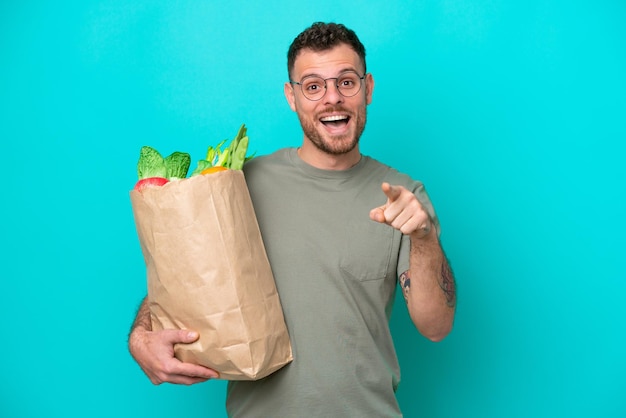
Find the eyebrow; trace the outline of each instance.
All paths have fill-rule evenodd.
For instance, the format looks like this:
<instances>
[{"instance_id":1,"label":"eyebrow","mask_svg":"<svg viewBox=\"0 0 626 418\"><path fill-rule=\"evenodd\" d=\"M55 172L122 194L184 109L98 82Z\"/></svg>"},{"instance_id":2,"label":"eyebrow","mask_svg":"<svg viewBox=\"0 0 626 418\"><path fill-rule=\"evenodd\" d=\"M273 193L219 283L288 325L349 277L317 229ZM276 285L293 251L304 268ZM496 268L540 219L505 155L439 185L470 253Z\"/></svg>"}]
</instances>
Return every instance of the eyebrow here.
<instances>
[{"instance_id":1,"label":"eyebrow","mask_svg":"<svg viewBox=\"0 0 626 418\"><path fill-rule=\"evenodd\" d=\"M358 74L359 74L358 70L356 68L352 67L343 67L345 68L341 70L337 73L337 77L347 72L354 72ZM301 80L307 77L316 76L316 77L325 78L321 74L317 73L309 73L311 74L302 75L300 79ZM334 77L327 77L330 78L336 78Z\"/></svg>"}]
</instances>

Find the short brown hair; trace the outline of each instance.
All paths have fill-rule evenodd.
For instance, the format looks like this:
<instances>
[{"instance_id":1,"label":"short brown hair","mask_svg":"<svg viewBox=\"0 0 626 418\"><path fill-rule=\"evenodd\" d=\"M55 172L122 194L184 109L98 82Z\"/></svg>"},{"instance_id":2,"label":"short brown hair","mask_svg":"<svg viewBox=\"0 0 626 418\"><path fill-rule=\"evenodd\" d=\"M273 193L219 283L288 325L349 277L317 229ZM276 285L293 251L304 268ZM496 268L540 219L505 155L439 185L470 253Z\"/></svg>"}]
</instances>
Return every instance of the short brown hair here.
<instances>
[{"instance_id":1,"label":"short brown hair","mask_svg":"<svg viewBox=\"0 0 626 418\"><path fill-rule=\"evenodd\" d=\"M316 22L299 34L293 41L289 48L287 57L288 73L290 78L295 62L297 56L302 49L310 49L317 52L331 49L341 44L347 44L358 54L362 61L364 69L366 72L365 49L354 31L346 27L342 24L332 23Z\"/></svg>"}]
</instances>

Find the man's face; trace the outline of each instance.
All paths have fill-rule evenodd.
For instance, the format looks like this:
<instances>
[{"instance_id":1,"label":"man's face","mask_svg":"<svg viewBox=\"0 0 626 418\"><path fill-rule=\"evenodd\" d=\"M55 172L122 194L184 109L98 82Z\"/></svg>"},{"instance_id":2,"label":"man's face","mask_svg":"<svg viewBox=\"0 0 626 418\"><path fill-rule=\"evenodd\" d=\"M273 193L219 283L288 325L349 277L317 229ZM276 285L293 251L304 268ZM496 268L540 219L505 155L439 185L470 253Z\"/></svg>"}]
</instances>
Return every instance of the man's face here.
<instances>
[{"instance_id":1,"label":"man's face","mask_svg":"<svg viewBox=\"0 0 626 418\"><path fill-rule=\"evenodd\" d=\"M304 97L300 85L285 84L285 94L292 110L297 112L304 134L304 141L309 141L318 149L328 154L337 155L347 154L356 148L366 122L366 106L371 103L373 84L373 78L367 73L360 91L353 97L344 97L337 89L334 79L326 82L327 87L325 94L320 100L312 101ZM358 55L352 48L344 43L326 51L317 52L310 50L303 50L297 55L292 73L292 80L299 82L305 77L315 75L324 79L337 77L347 71L355 71L359 76L363 75L363 65Z\"/></svg>"}]
</instances>

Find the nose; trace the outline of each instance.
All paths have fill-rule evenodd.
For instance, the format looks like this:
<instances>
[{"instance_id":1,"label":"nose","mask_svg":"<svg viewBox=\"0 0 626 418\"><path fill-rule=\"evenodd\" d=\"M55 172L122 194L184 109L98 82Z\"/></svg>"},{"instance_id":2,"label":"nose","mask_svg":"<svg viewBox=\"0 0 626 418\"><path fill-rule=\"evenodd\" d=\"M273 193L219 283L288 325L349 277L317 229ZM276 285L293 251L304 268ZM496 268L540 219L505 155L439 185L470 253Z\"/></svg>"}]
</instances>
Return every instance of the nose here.
<instances>
[{"instance_id":1,"label":"nose","mask_svg":"<svg viewBox=\"0 0 626 418\"><path fill-rule=\"evenodd\" d=\"M324 98L325 103L332 104L343 103L344 97L339 91L337 85L337 79L331 79L326 81L326 92Z\"/></svg>"}]
</instances>

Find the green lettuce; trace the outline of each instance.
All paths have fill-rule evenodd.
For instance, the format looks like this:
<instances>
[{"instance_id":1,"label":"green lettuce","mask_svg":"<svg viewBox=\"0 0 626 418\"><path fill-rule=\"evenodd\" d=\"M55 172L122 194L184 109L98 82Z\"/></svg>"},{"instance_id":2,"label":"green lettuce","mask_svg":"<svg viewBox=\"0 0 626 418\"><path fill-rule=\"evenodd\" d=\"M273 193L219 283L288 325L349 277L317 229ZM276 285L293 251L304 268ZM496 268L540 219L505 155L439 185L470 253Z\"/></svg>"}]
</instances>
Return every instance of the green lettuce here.
<instances>
[{"instance_id":1,"label":"green lettuce","mask_svg":"<svg viewBox=\"0 0 626 418\"><path fill-rule=\"evenodd\" d=\"M137 167L138 178L141 179L152 177L161 177L169 179L174 178L186 178L191 161L189 153L175 152L165 158L154 148L147 146L143 146L140 151L140 155Z\"/></svg>"},{"instance_id":2,"label":"green lettuce","mask_svg":"<svg viewBox=\"0 0 626 418\"><path fill-rule=\"evenodd\" d=\"M190 154L181 152L175 152L165 158L166 172L166 178L170 179L175 178L179 178L181 179L186 177L191 163L191 159Z\"/></svg>"}]
</instances>

